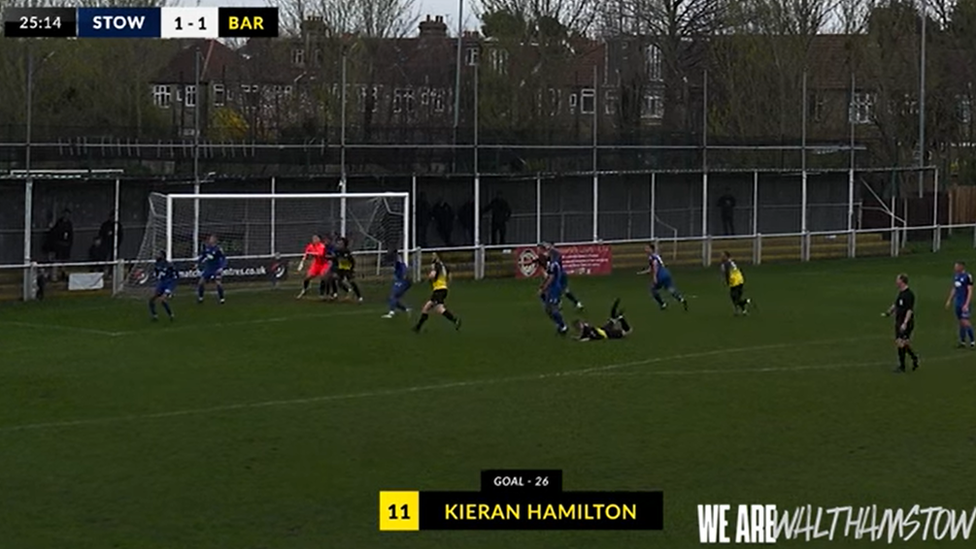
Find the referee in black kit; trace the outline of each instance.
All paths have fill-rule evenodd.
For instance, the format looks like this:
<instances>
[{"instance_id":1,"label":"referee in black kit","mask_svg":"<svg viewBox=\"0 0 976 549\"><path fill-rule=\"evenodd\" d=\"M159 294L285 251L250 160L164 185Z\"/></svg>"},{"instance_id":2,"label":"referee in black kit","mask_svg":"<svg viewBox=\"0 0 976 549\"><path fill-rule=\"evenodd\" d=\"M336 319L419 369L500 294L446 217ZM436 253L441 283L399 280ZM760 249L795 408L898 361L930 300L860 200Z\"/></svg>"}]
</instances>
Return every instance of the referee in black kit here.
<instances>
[{"instance_id":1,"label":"referee in black kit","mask_svg":"<svg viewBox=\"0 0 976 549\"><path fill-rule=\"evenodd\" d=\"M899 367L893 371L897 373L905 373L906 369L905 363L906 355L912 357L913 371L919 368L919 358L912 348L910 340L914 328L915 312L914 314L915 296L908 284L908 276L903 273L896 276L896 285L899 291L897 298L890 308L883 315L888 316L895 313L895 341L898 351Z\"/></svg>"}]
</instances>

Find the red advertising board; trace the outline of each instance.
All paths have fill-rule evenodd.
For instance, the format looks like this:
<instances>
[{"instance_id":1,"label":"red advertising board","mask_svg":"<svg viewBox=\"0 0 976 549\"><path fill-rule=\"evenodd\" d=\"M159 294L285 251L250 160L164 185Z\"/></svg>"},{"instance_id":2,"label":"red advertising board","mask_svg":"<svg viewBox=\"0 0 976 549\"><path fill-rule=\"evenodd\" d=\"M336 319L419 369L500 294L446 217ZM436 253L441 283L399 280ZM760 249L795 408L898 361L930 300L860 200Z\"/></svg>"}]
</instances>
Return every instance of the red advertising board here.
<instances>
[{"instance_id":1,"label":"red advertising board","mask_svg":"<svg viewBox=\"0 0 976 549\"><path fill-rule=\"evenodd\" d=\"M562 255L562 264L566 273L570 275L609 275L612 271L612 251L610 245L580 245L576 246L557 247ZM537 262L538 256L535 247L524 247L515 249L516 269L516 278L529 278L543 274L543 268Z\"/></svg>"}]
</instances>

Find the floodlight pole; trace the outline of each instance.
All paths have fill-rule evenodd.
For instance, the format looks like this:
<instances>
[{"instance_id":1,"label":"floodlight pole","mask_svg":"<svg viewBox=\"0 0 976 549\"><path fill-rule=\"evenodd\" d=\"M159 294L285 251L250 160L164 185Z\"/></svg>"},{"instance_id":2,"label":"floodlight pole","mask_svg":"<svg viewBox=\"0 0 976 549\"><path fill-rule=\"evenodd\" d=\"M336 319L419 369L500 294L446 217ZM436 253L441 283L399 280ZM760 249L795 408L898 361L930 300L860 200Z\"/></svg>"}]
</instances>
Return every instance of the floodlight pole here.
<instances>
[{"instance_id":1,"label":"floodlight pole","mask_svg":"<svg viewBox=\"0 0 976 549\"><path fill-rule=\"evenodd\" d=\"M195 50L194 62L195 81L194 124L194 153L193 162L194 194L199 195L200 191L199 158L200 146L199 138L200 130L200 119L201 101L203 97L200 87L200 50L198 46ZM194 199L193 250L194 255L199 251L200 243L200 204L199 199ZM172 216L174 212L169 212L168 215Z\"/></svg>"},{"instance_id":2,"label":"floodlight pole","mask_svg":"<svg viewBox=\"0 0 976 549\"><path fill-rule=\"evenodd\" d=\"M341 97L341 117L340 139L341 143L340 152L340 191L343 196L347 193L346 143L346 120L347 98L347 47L343 43L341 73L342 86ZM346 236L347 212L347 205L345 195L340 200L340 230L341 236ZM368 104L365 108L369 108L368 102L363 102ZM367 94L371 91L367 89Z\"/></svg>"},{"instance_id":3,"label":"floodlight pole","mask_svg":"<svg viewBox=\"0 0 976 549\"><path fill-rule=\"evenodd\" d=\"M926 118L925 112L926 96L926 54L927 0L922 0L921 5L921 25L920 64L919 120L918 170L918 196L920 199L923 195L924 172L923 168L926 162L925 130Z\"/></svg>"},{"instance_id":4,"label":"floodlight pole","mask_svg":"<svg viewBox=\"0 0 976 549\"><path fill-rule=\"evenodd\" d=\"M33 281L30 275L33 271L30 267L32 262L32 209L33 181L31 173L31 159L33 92L33 51L30 41L27 46L26 118L25 155L25 168L26 172L25 183L24 214L24 232L23 253L25 270L23 280L23 300L27 301L33 298Z\"/></svg>"}]
</instances>

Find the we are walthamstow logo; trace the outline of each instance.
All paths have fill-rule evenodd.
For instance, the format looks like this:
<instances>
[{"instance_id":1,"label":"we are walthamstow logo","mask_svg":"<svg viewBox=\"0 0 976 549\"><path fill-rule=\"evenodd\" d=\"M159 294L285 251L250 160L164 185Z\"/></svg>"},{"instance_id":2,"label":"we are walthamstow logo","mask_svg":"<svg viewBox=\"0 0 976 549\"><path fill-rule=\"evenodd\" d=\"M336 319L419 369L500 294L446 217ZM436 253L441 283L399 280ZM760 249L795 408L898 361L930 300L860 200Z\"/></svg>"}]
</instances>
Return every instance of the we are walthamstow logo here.
<instances>
[{"instance_id":1,"label":"we are walthamstow logo","mask_svg":"<svg viewBox=\"0 0 976 549\"><path fill-rule=\"evenodd\" d=\"M885 542L917 540L970 540L976 516L976 507L970 510L960 510L916 505L907 509L879 508L875 505L858 507L850 506L827 508L810 505L781 510L776 505L760 504L745 505L709 504L697 506L700 543L742 544L771 543L786 540L821 540L848 539ZM735 517L729 516L735 508Z\"/></svg>"}]
</instances>

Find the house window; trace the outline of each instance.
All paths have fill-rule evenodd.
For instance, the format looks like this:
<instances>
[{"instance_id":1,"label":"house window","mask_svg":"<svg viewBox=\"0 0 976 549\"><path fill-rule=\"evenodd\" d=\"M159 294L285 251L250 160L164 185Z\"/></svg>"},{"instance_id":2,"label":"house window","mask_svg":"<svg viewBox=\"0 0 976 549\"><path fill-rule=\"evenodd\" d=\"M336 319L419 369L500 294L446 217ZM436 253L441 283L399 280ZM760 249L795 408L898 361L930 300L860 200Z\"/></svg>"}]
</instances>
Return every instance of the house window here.
<instances>
[{"instance_id":1,"label":"house window","mask_svg":"<svg viewBox=\"0 0 976 549\"><path fill-rule=\"evenodd\" d=\"M571 93L569 98L569 102L570 114L575 114L577 105L578 97L576 93Z\"/></svg>"},{"instance_id":2,"label":"house window","mask_svg":"<svg viewBox=\"0 0 976 549\"><path fill-rule=\"evenodd\" d=\"M430 92L429 88L425 87L421 89L420 98L421 106L427 107L430 103Z\"/></svg>"},{"instance_id":3,"label":"house window","mask_svg":"<svg viewBox=\"0 0 976 549\"><path fill-rule=\"evenodd\" d=\"M318 49L316 49L313 54L314 64L317 67L322 65L323 54L322 50Z\"/></svg>"},{"instance_id":4,"label":"house window","mask_svg":"<svg viewBox=\"0 0 976 549\"><path fill-rule=\"evenodd\" d=\"M663 61L661 51L657 45L651 44L645 48L647 80L656 82L663 81Z\"/></svg>"},{"instance_id":5,"label":"house window","mask_svg":"<svg viewBox=\"0 0 976 549\"><path fill-rule=\"evenodd\" d=\"M550 116L554 116L558 114L560 109L560 91L553 88L549 88L548 91L549 110Z\"/></svg>"},{"instance_id":6,"label":"house window","mask_svg":"<svg viewBox=\"0 0 976 549\"><path fill-rule=\"evenodd\" d=\"M187 85L185 92L185 103L187 107L195 107L197 102L197 90L195 85Z\"/></svg>"},{"instance_id":7,"label":"house window","mask_svg":"<svg viewBox=\"0 0 976 549\"><path fill-rule=\"evenodd\" d=\"M411 113L415 110L415 98L413 89L406 89L404 92L404 108L406 112Z\"/></svg>"},{"instance_id":8,"label":"house window","mask_svg":"<svg viewBox=\"0 0 976 549\"><path fill-rule=\"evenodd\" d=\"M595 103L596 101L595 90L590 88L586 88L581 91L581 104L580 112L583 114L593 114L595 111Z\"/></svg>"},{"instance_id":9,"label":"house window","mask_svg":"<svg viewBox=\"0 0 976 549\"><path fill-rule=\"evenodd\" d=\"M811 121L820 122L824 120L825 102L824 94L816 93L811 93L808 98L808 116Z\"/></svg>"},{"instance_id":10,"label":"house window","mask_svg":"<svg viewBox=\"0 0 976 549\"><path fill-rule=\"evenodd\" d=\"M439 89L433 94L434 110L439 113L444 112L445 108L445 97L446 93L443 89Z\"/></svg>"},{"instance_id":11,"label":"house window","mask_svg":"<svg viewBox=\"0 0 976 549\"><path fill-rule=\"evenodd\" d=\"M873 118L874 98L874 94L863 92L853 93L850 105L849 122L855 124L866 124L871 123Z\"/></svg>"},{"instance_id":12,"label":"house window","mask_svg":"<svg viewBox=\"0 0 976 549\"><path fill-rule=\"evenodd\" d=\"M183 101L184 94L183 93L183 86L175 86L176 90L175 97L175 102L178 103L182 103Z\"/></svg>"},{"instance_id":13,"label":"house window","mask_svg":"<svg viewBox=\"0 0 976 549\"><path fill-rule=\"evenodd\" d=\"M290 97L293 91L293 87L289 85L290 86L285 86L283 90L283 93L285 97Z\"/></svg>"},{"instance_id":14,"label":"house window","mask_svg":"<svg viewBox=\"0 0 976 549\"><path fill-rule=\"evenodd\" d=\"M171 101L171 93L169 85L157 85L153 87L153 99L155 106L162 108L169 108Z\"/></svg>"},{"instance_id":15,"label":"house window","mask_svg":"<svg viewBox=\"0 0 976 549\"><path fill-rule=\"evenodd\" d=\"M303 67L305 64L305 53L304 49L294 49L292 52L292 62L294 66Z\"/></svg>"},{"instance_id":16,"label":"house window","mask_svg":"<svg viewBox=\"0 0 976 549\"><path fill-rule=\"evenodd\" d=\"M282 95L283 91L283 87L279 85L277 85L273 87L274 98L280 98Z\"/></svg>"},{"instance_id":17,"label":"house window","mask_svg":"<svg viewBox=\"0 0 976 549\"><path fill-rule=\"evenodd\" d=\"M618 94L616 90L607 90L604 95L605 115L612 115L616 114L618 106Z\"/></svg>"},{"instance_id":18,"label":"house window","mask_svg":"<svg viewBox=\"0 0 976 549\"><path fill-rule=\"evenodd\" d=\"M214 105L218 107L223 106L226 101L226 97L225 88L223 84L213 84L213 97Z\"/></svg>"},{"instance_id":19,"label":"house window","mask_svg":"<svg viewBox=\"0 0 976 549\"><path fill-rule=\"evenodd\" d=\"M393 98L392 113L398 113L402 112L403 108L403 96L404 90L398 88L394 90Z\"/></svg>"},{"instance_id":20,"label":"house window","mask_svg":"<svg viewBox=\"0 0 976 549\"><path fill-rule=\"evenodd\" d=\"M965 125L969 125L972 120L972 99L967 95L959 95L957 98L957 110L959 121Z\"/></svg>"},{"instance_id":21,"label":"house window","mask_svg":"<svg viewBox=\"0 0 976 549\"><path fill-rule=\"evenodd\" d=\"M378 108L378 87L374 86L373 87L361 86L360 89L360 112L365 112L368 104L369 105L371 113L376 113Z\"/></svg>"},{"instance_id":22,"label":"house window","mask_svg":"<svg viewBox=\"0 0 976 549\"><path fill-rule=\"evenodd\" d=\"M508 51L498 48L490 50L489 57L490 64L493 71L498 74L507 74L508 64Z\"/></svg>"},{"instance_id":23,"label":"house window","mask_svg":"<svg viewBox=\"0 0 976 549\"><path fill-rule=\"evenodd\" d=\"M664 103L663 98L659 93L649 92L644 95L644 100L642 106L642 117L649 119L658 119L663 118L664 110Z\"/></svg>"},{"instance_id":24,"label":"house window","mask_svg":"<svg viewBox=\"0 0 976 549\"><path fill-rule=\"evenodd\" d=\"M474 66L478 64L479 58L479 51L478 47L469 47L466 51L465 59L468 66Z\"/></svg>"}]
</instances>

